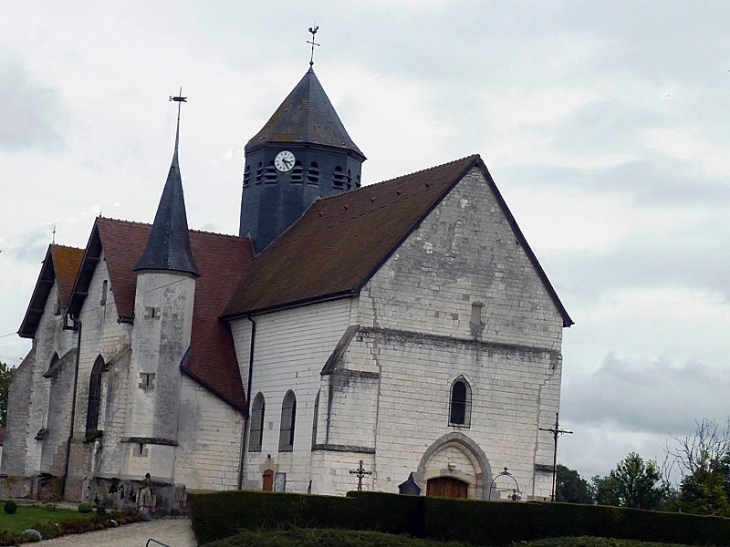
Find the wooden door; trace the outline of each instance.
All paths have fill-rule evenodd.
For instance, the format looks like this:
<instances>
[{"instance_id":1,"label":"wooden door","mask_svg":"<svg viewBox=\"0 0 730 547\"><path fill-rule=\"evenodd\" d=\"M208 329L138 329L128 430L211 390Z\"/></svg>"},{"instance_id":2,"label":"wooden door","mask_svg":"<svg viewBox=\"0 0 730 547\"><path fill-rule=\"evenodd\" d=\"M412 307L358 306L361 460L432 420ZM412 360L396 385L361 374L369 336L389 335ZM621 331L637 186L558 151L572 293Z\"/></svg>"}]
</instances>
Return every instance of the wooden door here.
<instances>
[{"instance_id":1,"label":"wooden door","mask_svg":"<svg viewBox=\"0 0 730 547\"><path fill-rule=\"evenodd\" d=\"M467 483L457 479L449 477L438 477L427 481L427 490L426 495L433 496L460 498L467 498L468 492L468 485Z\"/></svg>"},{"instance_id":2,"label":"wooden door","mask_svg":"<svg viewBox=\"0 0 730 547\"><path fill-rule=\"evenodd\" d=\"M269 492L273 491L273 482L274 474L272 470L266 470L263 474L263 484L262 491Z\"/></svg>"}]
</instances>

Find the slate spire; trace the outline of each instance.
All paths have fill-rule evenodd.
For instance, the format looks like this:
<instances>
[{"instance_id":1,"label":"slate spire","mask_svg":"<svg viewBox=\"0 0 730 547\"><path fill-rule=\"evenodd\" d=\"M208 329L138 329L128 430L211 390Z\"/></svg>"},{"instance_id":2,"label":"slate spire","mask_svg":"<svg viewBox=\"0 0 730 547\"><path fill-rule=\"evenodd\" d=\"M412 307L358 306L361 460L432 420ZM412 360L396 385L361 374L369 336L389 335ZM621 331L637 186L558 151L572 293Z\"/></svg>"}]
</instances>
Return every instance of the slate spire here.
<instances>
[{"instance_id":1,"label":"slate spire","mask_svg":"<svg viewBox=\"0 0 730 547\"><path fill-rule=\"evenodd\" d=\"M342 149L364 161L365 156L350 137L311 66L306 73L259 132L249 140L245 148L249 151L257 147L270 143L313 144Z\"/></svg>"},{"instance_id":2,"label":"slate spire","mask_svg":"<svg viewBox=\"0 0 730 547\"><path fill-rule=\"evenodd\" d=\"M178 153L180 118L180 102L186 102L184 96L170 97L170 100L178 102L178 117L174 152L172 161L145 251L133 270L157 270L172 271L192 274L198 277L199 273L192 255L180 170L178 160Z\"/></svg>"}]
</instances>

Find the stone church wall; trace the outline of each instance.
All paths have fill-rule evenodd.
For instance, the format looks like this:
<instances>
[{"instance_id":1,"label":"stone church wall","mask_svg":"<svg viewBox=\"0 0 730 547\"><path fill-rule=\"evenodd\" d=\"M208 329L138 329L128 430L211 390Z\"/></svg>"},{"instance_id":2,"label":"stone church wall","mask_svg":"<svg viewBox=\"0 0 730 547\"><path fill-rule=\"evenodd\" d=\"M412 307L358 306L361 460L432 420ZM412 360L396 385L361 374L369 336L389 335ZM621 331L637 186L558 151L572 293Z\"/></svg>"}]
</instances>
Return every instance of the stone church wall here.
<instances>
[{"instance_id":1,"label":"stone church wall","mask_svg":"<svg viewBox=\"0 0 730 547\"><path fill-rule=\"evenodd\" d=\"M552 463L552 437L538 428L551 426L559 406L562 318L480 172L476 170L465 177L375 275L360 293L358 321L364 329L373 329L363 340L377 357L380 379L374 484L377 490L397 491L397 485L418 469L425 448L452 433L461 433L481 447L489 461L484 465L496 474L505 466L515 475L524 494L540 497L549 494L549 485L533 466ZM471 427L449 426L449 405L452 383L462 375L472 389ZM354 358L350 368L358 367Z\"/></svg>"},{"instance_id":2,"label":"stone church wall","mask_svg":"<svg viewBox=\"0 0 730 547\"><path fill-rule=\"evenodd\" d=\"M183 375L180 409L180 423L176 455L175 482L185 484L188 489L237 489L244 419L240 413L216 397L189 377Z\"/></svg>"},{"instance_id":3,"label":"stone church wall","mask_svg":"<svg viewBox=\"0 0 730 547\"><path fill-rule=\"evenodd\" d=\"M562 337L562 318L525 252L520 245L490 188L480 171L476 168L457 185L398 249L363 289L360 296L360 311L359 324L428 334L560 350ZM471 320L475 304L480 310L480 323L473 329Z\"/></svg>"},{"instance_id":4,"label":"stone church wall","mask_svg":"<svg viewBox=\"0 0 730 547\"><path fill-rule=\"evenodd\" d=\"M123 448L119 446L126 414L126 391L128 366L124 356L129 350L131 325L120 323L114 297L114 288L110 283L103 253L88 287L88 293L79 315L81 326L81 351L79 360L78 381L74 430L74 438L71 444L69 471L66 495L69 500L80 500L89 493L85 490L85 481L93 475L115 476L121 473ZM104 432L104 436L94 442L85 443L89 401L89 389L92 369L99 355L104 361L98 429ZM103 282L107 280L107 291L104 299Z\"/></svg>"},{"instance_id":5,"label":"stone church wall","mask_svg":"<svg viewBox=\"0 0 730 547\"><path fill-rule=\"evenodd\" d=\"M259 391L265 396L265 411L262 447L260 452L247 452L245 464L246 472L244 488L261 489L264 470L286 474L286 491L306 492L310 488L312 433L315 400L320 389L320 372L350 322L351 299L343 299L254 317L257 325L254 352L254 369L251 396L252 400ZM296 418L294 443L292 451L279 451L279 435L283 399L290 389L296 395ZM231 325L245 386L248 370L251 324L247 319L234 321Z\"/></svg>"}]
</instances>

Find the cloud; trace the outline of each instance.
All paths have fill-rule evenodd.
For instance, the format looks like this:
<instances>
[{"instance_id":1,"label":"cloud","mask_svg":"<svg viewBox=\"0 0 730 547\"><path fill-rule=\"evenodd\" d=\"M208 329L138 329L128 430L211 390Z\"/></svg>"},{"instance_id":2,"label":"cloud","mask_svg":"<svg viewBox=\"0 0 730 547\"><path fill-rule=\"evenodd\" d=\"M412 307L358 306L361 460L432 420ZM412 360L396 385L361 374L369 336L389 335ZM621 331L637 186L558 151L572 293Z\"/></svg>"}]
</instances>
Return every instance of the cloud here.
<instances>
[{"instance_id":1,"label":"cloud","mask_svg":"<svg viewBox=\"0 0 730 547\"><path fill-rule=\"evenodd\" d=\"M698 362L688 362L679 366L666 359L659 359L648 364L622 358L612 353L606 356L601 367L591 374L577 374L565 382L563 390L563 411L576 426L608 426L627 432L649 435L682 436L694 430L696 421L706 417L723 421L730 413L730 403L726 395L730 390L730 370L713 368Z\"/></svg>"},{"instance_id":2,"label":"cloud","mask_svg":"<svg viewBox=\"0 0 730 547\"><path fill-rule=\"evenodd\" d=\"M23 65L19 59L8 52L0 49L0 103L3 107L0 111L0 149L13 150L31 148L61 147L64 143L63 131L66 115L61 104L58 91L40 81Z\"/></svg>"}]
</instances>

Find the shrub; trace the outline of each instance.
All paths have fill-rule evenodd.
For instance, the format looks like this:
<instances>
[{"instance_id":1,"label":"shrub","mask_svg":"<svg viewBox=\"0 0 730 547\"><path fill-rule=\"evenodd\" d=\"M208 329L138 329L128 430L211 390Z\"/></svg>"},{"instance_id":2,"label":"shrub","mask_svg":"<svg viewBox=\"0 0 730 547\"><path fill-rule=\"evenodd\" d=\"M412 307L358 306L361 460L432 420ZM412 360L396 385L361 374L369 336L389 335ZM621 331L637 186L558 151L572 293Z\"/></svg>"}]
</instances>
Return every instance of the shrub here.
<instances>
[{"instance_id":1,"label":"shrub","mask_svg":"<svg viewBox=\"0 0 730 547\"><path fill-rule=\"evenodd\" d=\"M102 506L97 506L96 511L98 516L105 516L107 512L105 508Z\"/></svg>"},{"instance_id":2,"label":"shrub","mask_svg":"<svg viewBox=\"0 0 730 547\"><path fill-rule=\"evenodd\" d=\"M93 508L90 504L86 503L80 503L78 507L78 511L81 513L91 513Z\"/></svg>"},{"instance_id":3,"label":"shrub","mask_svg":"<svg viewBox=\"0 0 730 547\"><path fill-rule=\"evenodd\" d=\"M55 511L57 509L58 505L62 500L61 496L56 493L50 493L43 497L43 505L50 508L50 509Z\"/></svg>"},{"instance_id":4,"label":"shrub","mask_svg":"<svg viewBox=\"0 0 730 547\"><path fill-rule=\"evenodd\" d=\"M17 505L14 501L10 500L6 502L5 502L3 510L4 509L5 514L15 514L17 511Z\"/></svg>"}]
</instances>

